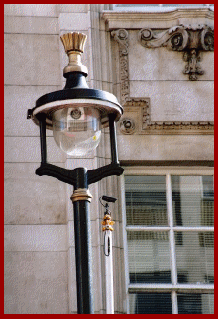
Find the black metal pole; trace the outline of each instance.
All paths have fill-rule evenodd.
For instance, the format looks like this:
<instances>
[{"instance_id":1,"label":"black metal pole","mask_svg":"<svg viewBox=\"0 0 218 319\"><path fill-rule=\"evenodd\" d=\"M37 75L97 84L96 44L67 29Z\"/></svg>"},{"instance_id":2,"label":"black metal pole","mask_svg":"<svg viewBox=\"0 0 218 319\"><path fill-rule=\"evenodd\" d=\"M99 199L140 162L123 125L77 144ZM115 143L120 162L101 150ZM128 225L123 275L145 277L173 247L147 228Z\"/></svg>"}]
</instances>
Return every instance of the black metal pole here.
<instances>
[{"instance_id":1,"label":"black metal pole","mask_svg":"<svg viewBox=\"0 0 218 319\"><path fill-rule=\"evenodd\" d=\"M46 116L45 114L41 114L37 116L39 117L38 118L40 127L40 134L41 152L41 163L47 163L47 153L46 136Z\"/></svg>"},{"instance_id":2,"label":"black metal pole","mask_svg":"<svg viewBox=\"0 0 218 319\"><path fill-rule=\"evenodd\" d=\"M73 205L74 209L74 223L75 245L76 269L77 295L77 314L94 314L93 289L92 273L91 232L90 224L89 203L88 199L84 199L86 195L80 195L88 190L87 177L87 171L84 167L75 169L76 173L76 183L74 189L74 193L72 196Z\"/></svg>"},{"instance_id":3,"label":"black metal pole","mask_svg":"<svg viewBox=\"0 0 218 319\"><path fill-rule=\"evenodd\" d=\"M111 155L111 162L116 164L119 163L118 160L117 146L116 133L115 115L114 114L110 114L109 117L109 121L110 137Z\"/></svg>"}]
</instances>

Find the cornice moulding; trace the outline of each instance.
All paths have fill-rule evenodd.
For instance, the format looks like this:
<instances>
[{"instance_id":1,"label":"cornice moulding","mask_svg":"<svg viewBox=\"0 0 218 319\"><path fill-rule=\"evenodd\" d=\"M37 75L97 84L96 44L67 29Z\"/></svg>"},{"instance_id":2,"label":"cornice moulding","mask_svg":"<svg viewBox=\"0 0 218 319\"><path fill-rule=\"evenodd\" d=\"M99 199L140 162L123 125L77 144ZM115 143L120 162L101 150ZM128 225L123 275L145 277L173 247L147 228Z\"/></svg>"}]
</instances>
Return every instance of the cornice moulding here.
<instances>
[{"instance_id":1,"label":"cornice moulding","mask_svg":"<svg viewBox=\"0 0 218 319\"><path fill-rule=\"evenodd\" d=\"M185 20L196 19L199 24L204 23L212 27L214 23L214 12L209 8L190 8L186 9L182 8L179 8L169 12L152 12L118 11L112 11L108 10L101 13L101 19L105 20L107 31L123 28L128 29L142 29L145 25L149 28L170 28L174 24L179 24L185 22Z\"/></svg>"}]
</instances>

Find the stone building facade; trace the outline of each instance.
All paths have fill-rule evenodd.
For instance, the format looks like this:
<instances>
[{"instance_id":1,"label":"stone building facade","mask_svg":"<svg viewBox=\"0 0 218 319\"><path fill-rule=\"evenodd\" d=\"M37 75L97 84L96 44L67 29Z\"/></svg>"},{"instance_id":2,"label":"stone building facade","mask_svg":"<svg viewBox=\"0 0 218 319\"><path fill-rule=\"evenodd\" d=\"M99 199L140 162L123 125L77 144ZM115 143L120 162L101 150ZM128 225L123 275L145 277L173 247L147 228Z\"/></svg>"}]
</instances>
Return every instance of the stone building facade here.
<instances>
[{"instance_id":1,"label":"stone building facade","mask_svg":"<svg viewBox=\"0 0 218 319\"><path fill-rule=\"evenodd\" d=\"M73 210L70 198L73 188L51 177L40 177L34 174L40 163L40 149L39 128L31 121L27 121L27 110L34 107L35 101L43 94L63 88L65 81L62 74L67 58L59 38L62 34L75 31L82 32L88 36L82 60L89 70L87 81L90 88L105 90L116 95L125 112L117 125L119 160L125 171L123 176L106 178L89 188L93 197L91 204L91 227L92 235L95 314L105 313L105 281L103 247L103 235L100 227L104 211L98 199L103 195L118 197L117 203L111 205L112 217L115 222L113 236L114 288L115 313L154 313L154 308L146 308L148 304L159 304L158 313L213 313L213 82L214 69L213 36L214 14L211 6L166 8L160 10L149 8L130 9L108 4L5 4L4 28L5 34L5 142L4 146L5 160L5 314L76 314L76 289L74 243ZM71 158L62 153L55 144L52 133L48 133L48 162L70 169L78 167L96 168L110 163L109 131L104 129L99 147L90 155L85 158Z\"/></svg>"}]
</instances>

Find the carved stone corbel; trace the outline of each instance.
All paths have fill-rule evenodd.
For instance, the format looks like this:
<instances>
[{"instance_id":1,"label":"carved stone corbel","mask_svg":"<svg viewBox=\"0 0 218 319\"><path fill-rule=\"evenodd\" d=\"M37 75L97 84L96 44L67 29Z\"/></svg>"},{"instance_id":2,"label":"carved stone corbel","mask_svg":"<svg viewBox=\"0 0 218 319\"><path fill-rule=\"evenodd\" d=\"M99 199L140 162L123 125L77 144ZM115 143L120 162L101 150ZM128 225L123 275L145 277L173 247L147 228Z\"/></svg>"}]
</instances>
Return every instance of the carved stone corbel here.
<instances>
[{"instance_id":1,"label":"carved stone corbel","mask_svg":"<svg viewBox=\"0 0 218 319\"><path fill-rule=\"evenodd\" d=\"M120 56L126 55L124 56L128 55L128 41L127 43L128 37L128 32L124 29L118 29L120 30L113 31L111 32L111 36L115 38L114 39L121 45L119 46Z\"/></svg>"},{"instance_id":2,"label":"carved stone corbel","mask_svg":"<svg viewBox=\"0 0 218 319\"><path fill-rule=\"evenodd\" d=\"M184 52L183 59L187 63L183 72L185 74L189 74L189 80L198 80L198 75L202 75L204 72L201 68L199 63L201 60L201 51L214 51L214 32L213 28L206 25L178 25L180 26L175 26L163 32L159 33L154 33L153 30L146 28L140 30L138 36L139 41L141 45L147 48L152 48L165 47L171 50Z\"/></svg>"}]
</instances>

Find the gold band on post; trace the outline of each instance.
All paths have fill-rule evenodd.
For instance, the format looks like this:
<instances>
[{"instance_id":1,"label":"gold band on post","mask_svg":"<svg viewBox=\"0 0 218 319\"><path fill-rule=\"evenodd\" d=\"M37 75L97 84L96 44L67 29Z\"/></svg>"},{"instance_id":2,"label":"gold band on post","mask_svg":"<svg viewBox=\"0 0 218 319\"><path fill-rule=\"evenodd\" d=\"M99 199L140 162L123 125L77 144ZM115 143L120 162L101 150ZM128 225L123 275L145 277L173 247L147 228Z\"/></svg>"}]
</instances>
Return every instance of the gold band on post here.
<instances>
[{"instance_id":1,"label":"gold band on post","mask_svg":"<svg viewBox=\"0 0 218 319\"><path fill-rule=\"evenodd\" d=\"M72 202L83 200L86 200L90 202L91 202L92 197L93 197L88 189L84 189L80 188L76 190L75 189L71 197L69 198L73 201Z\"/></svg>"}]
</instances>

